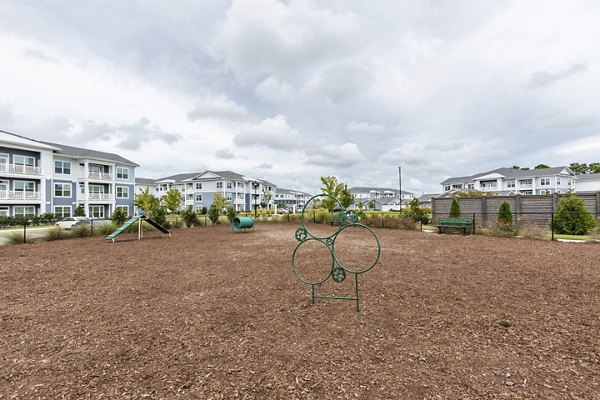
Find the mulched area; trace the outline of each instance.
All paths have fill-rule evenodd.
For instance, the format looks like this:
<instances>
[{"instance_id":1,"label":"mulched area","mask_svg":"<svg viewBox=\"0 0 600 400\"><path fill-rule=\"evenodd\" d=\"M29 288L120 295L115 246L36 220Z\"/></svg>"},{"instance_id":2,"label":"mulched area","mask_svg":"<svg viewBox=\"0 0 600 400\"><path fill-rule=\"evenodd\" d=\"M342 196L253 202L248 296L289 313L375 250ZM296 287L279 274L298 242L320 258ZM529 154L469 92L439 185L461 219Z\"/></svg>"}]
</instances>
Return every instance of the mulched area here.
<instances>
[{"instance_id":1,"label":"mulched area","mask_svg":"<svg viewBox=\"0 0 600 400\"><path fill-rule=\"evenodd\" d=\"M234 233L226 226L174 230L172 239L154 230L141 241L132 236L119 237L115 244L96 238L0 247L0 399L160 399L183 398L214 399L506 399L600 399L600 243L571 243L387 230L376 230L381 240L381 259L373 269L359 276L361 312L356 312L353 301L319 299L311 305L311 287L301 283L291 269L297 223L258 223L254 232ZM347 230L345 261L360 264L373 257L373 241L363 240ZM316 246L302 253L302 266L311 269L330 256ZM353 295L351 278L339 284L325 283L317 292Z\"/></svg>"}]
</instances>

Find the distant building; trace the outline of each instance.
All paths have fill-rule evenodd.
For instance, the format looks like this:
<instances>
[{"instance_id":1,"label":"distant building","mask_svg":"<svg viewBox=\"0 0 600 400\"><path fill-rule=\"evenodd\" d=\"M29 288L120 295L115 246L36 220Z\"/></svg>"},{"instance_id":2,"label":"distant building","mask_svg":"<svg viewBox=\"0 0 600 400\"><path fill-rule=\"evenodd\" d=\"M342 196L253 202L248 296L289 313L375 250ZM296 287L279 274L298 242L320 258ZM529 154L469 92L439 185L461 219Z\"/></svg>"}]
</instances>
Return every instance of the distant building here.
<instances>
[{"instance_id":1,"label":"distant building","mask_svg":"<svg viewBox=\"0 0 600 400\"><path fill-rule=\"evenodd\" d=\"M440 193L437 193L433 194L422 194L422 195L418 197L420 207L432 207L432 198L436 197L440 195Z\"/></svg>"},{"instance_id":2,"label":"distant building","mask_svg":"<svg viewBox=\"0 0 600 400\"><path fill-rule=\"evenodd\" d=\"M53 213L59 218L73 216L77 207L81 206L89 218L109 218L116 208L123 209L128 216L133 214L133 196L136 164L116 154L60 144L35 140L4 131L0 131L0 216L38 216L44 213Z\"/></svg>"},{"instance_id":3,"label":"distant building","mask_svg":"<svg viewBox=\"0 0 600 400\"><path fill-rule=\"evenodd\" d=\"M493 192L500 194L519 194L524 195L558 193L564 193L575 189L577 177L569 168L565 166L550 168L526 170L507 168L501 168L469 176L449 178L441 183L443 192L458 191L470 191Z\"/></svg>"},{"instance_id":4,"label":"distant building","mask_svg":"<svg viewBox=\"0 0 600 400\"><path fill-rule=\"evenodd\" d=\"M402 196L399 196L399 190L390 188L374 187L353 187L348 189L355 197L355 203L350 207L354 208L371 209L383 211L395 210L399 210L404 207L414 199L415 197L414 193L402 190Z\"/></svg>"},{"instance_id":5,"label":"distant building","mask_svg":"<svg viewBox=\"0 0 600 400\"><path fill-rule=\"evenodd\" d=\"M282 207L289 210L293 212L297 212L302 210L308 200L310 199L311 195L307 194L308 193L282 188L278 188L275 197L275 202L278 208Z\"/></svg>"},{"instance_id":6,"label":"distant building","mask_svg":"<svg viewBox=\"0 0 600 400\"><path fill-rule=\"evenodd\" d=\"M592 174L587 174L577 175L576 186L576 193L587 193L600 191L600 173L594 173Z\"/></svg>"}]
</instances>

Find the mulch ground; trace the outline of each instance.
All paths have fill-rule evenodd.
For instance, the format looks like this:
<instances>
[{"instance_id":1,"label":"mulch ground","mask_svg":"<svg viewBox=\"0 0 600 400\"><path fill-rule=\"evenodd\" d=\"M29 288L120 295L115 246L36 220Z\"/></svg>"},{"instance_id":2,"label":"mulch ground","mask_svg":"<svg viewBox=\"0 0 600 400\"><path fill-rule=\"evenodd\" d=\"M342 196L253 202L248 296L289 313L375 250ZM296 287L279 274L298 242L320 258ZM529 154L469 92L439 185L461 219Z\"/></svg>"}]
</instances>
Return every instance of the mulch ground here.
<instances>
[{"instance_id":1,"label":"mulch ground","mask_svg":"<svg viewBox=\"0 0 600 400\"><path fill-rule=\"evenodd\" d=\"M381 259L373 269L359 276L361 310L357 313L353 301L319 299L311 305L311 287L301 283L290 268L297 224L258 223L254 232L234 233L226 226L174 230L172 238L150 231L141 242L130 236L119 237L115 244L96 238L0 247L0 399L84 399L88 398L159 399L184 398L213 399L472 399L477 398L600 399L600 243L571 243L385 230L376 230L381 240ZM373 256L373 243L346 231L344 262L362 264ZM319 246L306 247L298 264L309 269L330 257ZM329 280L317 289L319 294L353 295L353 278L336 285Z\"/></svg>"}]
</instances>

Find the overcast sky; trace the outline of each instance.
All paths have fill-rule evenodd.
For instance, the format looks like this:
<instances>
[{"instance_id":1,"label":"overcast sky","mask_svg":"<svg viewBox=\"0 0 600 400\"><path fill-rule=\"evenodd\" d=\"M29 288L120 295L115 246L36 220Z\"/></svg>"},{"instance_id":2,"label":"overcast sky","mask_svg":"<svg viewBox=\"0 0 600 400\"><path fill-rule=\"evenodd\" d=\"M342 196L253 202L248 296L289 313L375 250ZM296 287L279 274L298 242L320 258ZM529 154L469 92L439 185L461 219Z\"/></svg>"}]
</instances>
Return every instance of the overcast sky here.
<instances>
[{"instance_id":1,"label":"overcast sky","mask_svg":"<svg viewBox=\"0 0 600 400\"><path fill-rule=\"evenodd\" d=\"M430 1L298 0L50 1L5 0L0 3L0 129L37 139L117 153L141 165L135 175L150 178L206 170L229 170L270 181L282 187L316 192L320 186L319 176L334 175L350 186L398 186L398 166L402 167L403 189L415 192L440 192L440 182L451 176L468 175L500 167L550 165L600 161L600 1Z\"/></svg>"}]
</instances>

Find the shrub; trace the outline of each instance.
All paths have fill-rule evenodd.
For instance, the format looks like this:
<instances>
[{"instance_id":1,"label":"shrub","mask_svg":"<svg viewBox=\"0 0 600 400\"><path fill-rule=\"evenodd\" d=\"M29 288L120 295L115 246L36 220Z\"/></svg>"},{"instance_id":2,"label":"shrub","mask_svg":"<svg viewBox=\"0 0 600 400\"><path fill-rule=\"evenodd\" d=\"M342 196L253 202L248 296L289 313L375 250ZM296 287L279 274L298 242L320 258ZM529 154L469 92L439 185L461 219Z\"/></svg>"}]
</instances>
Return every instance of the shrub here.
<instances>
[{"instance_id":1,"label":"shrub","mask_svg":"<svg viewBox=\"0 0 600 400\"><path fill-rule=\"evenodd\" d=\"M85 215L85 211L83 207L81 205L77 207L74 212L74 216L84 217Z\"/></svg>"},{"instance_id":2,"label":"shrub","mask_svg":"<svg viewBox=\"0 0 600 400\"><path fill-rule=\"evenodd\" d=\"M176 228L178 229L183 227L184 225L184 221L177 218L174 220L170 220L170 223L172 228ZM195 213L194 214L196 217L196 221L197 219L197 214Z\"/></svg>"},{"instance_id":3,"label":"shrub","mask_svg":"<svg viewBox=\"0 0 600 400\"><path fill-rule=\"evenodd\" d=\"M76 237L88 237L92 235L92 233L91 228L89 224L81 224L74 226L71 230L71 236Z\"/></svg>"},{"instance_id":4,"label":"shrub","mask_svg":"<svg viewBox=\"0 0 600 400\"><path fill-rule=\"evenodd\" d=\"M46 231L44 238L45 241L54 241L63 239L69 236L68 235L61 227L55 226Z\"/></svg>"},{"instance_id":5,"label":"shrub","mask_svg":"<svg viewBox=\"0 0 600 400\"><path fill-rule=\"evenodd\" d=\"M459 204L456 198L453 198L453 199L450 210L449 217L459 217L461 216L461 212Z\"/></svg>"},{"instance_id":6,"label":"shrub","mask_svg":"<svg viewBox=\"0 0 600 400\"><path fill-rule=\"evenodd\" d=\"M212 203L208 211L208 216L212 224L217 224L219 219L220 211L215 203Z\"/></svg>"},{"instance_id":7,"label":"shrub","mask_svg":"<svg viewBox=\"0 0 600 400\"><path fill-rule=\"evenodd\" d=\"M166 212L166 211L165 207L161 206L157 206L153 208L152 208L148 216L150 218L159 224L163 226L167 227Z\"/></svg>"},{"instance_id":8,"label":"shrub","mask_svg":"<svg viewBox=\"0 0 600 400\"><path fill-rule=\"evenodd\" d=\"M235 208L231 205L227 205L226 209L226 213L228 220L229 223L231 223L236 216L236 212Z\"/></svg>"},{"instance_id":9,"label":"shrub","mask_svg":"<svg viewBox=\"0 0 600 400\"><path fill-rule=\"evenodd\" d=\"M499 209L498 216L498 222L503 224L512 225L513 220L512 219L512 215L510 207L510 206L506 201L501 204L501 205Z\"/></svg>"},{"instance_id":10,"label":"shrub","mask_svg":"<svg viewBox=\"0 0 600 400\"><path fill-rule=\"evenodd\" d=\"M489 233L494 236L505 237L511 237L516 236L517 232L512 225L507 224L503 222L497 222L490 225L489 229Z\"/></svg>"},{"instance_id":11,"label":"shrub","mask_svg":"<svg viewBox=\"0 0 600 400\"><path fill-rule=\"evenodd\" d=\"M525 238L536 239L543 239L547 237L547 232L546 232L538 226L533 224L519 224L517 232L518 235Z\"/></svg>"},{"instance_id":12,"label":"shrub","mask_svg":"<svg viewBox=\"0 0 600 400\"><path fill-rule=\"evenodd\" d=\"M554 216L554 228L557 233L575 235L585 235L598 224L592 214L586 210L584 203L582 199L573 194L569 194L566 198L561 199L561 200Z\"/></svg>"},{"instance_id":13,"label":"shrub","mask_svg":"<svg viewBox=\"0 0 600 400\"><path fill-rule=\"evenodd\" d=\"M188 206L181 214L186 227L191 227L196 223L198 219L197 214L193 211L192 206Z\"/></svg>"},{"instance_id":14,"label":"shrub","mask_svg":"<svg viewBox=\"0 0 600 400\"><path fill-rule=\"evenodd\" d=\"M24 243L24 238L23 233L19 232L11 232L7 237L5 244L9 245L22 244Z\"/></svg>"},{"instance_id":15,"label":"shrub","mask_svg":"<svg viewBox=\"0 0 600 400\"><path fill-rule=\"evenodd\" d=\"M106 223L99 225L96 227L94 227L94 233L98 235L105 236L112 234L117 228L117 227L118 226L111 222L112 223Z\"/></svg>"},{"instance_id":16,"label":"shrub","mask_svg":"<svg viewBox=\"0 0 600 400\"><path fill-rule=\"evenodd\" d=\"M125 212L122 208L116 208L113 213L110 219L114 223L118 226L119 226L123 225L126 221L127 220L127 216Z\"/></svg>"}]
</instances>

